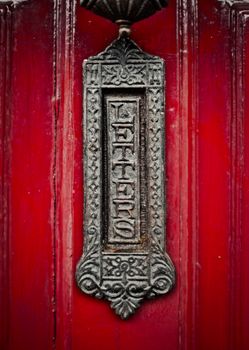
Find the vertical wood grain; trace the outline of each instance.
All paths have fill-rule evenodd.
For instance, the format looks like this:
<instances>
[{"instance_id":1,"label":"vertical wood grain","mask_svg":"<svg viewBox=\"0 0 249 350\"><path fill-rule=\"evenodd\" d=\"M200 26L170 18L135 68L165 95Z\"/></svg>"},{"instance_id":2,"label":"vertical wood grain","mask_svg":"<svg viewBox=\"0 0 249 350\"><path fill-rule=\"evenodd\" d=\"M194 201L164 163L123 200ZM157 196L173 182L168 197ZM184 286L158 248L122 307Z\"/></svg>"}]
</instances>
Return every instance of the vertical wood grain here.
<instances>
[{"instance_id":1,"label":"vertical wood grain","mask_svg":"<svg viewBox=\"0 0 249 350\"><path fill-rule=\"evenodd\" d=\"M198 262L200 267L199 272L199 279L198 298L199 302L197 319L198 329L196 340L198 349L206 350L211 348L216 350L229 348L229 272L229 238L230 226L229 222L230 214L230 180L231 168L230 145L231 87L231 67L229 42L230 38L229 27L229 16L227 16L227 10L219 1L213 0L209 2L199 1L200 38L199 51L199 162L198 170L199 174L199 257Z\"/></svg>"},{"instance_id":2,"label":"vertical wood grain","mask_svg":"<svg viewBox=\"0 0 249 350\"><path fill-rule=\"evenodd\" d=\"M54 3L54 72L53 76L54 84L54 121L55 131L54 188L56 208L55 227L55 256L54 256L56 283L55 287L56 291L55 295L56 301L56 326L55 345L56 349L63 349L70 350L72 347L72 291L75 284L74 276L75 274L73 263L73 240L74 208L73 204L74 190L74 162L75 158L74 153L75 146L74 113L74 100L73 96L74 88L74 53L75 11L76 1L72 0L63 1L57 0Z\"/></svg>"},{"instance_id":3,"label":"vertical wood grain","mask_svg":"<svg viewBox=\"0 0 249 350\"><path fill-rule=\"evenodd\" d=\"M10 7L5 5L6 6L0 6L0 119L0 183L1 187L0 202L0 348L7 348L8 344L9 330L9 272L8 268L9 262L9 227L10 223L9 218L9 180L10 144L11 122L10 117L11 99L9 93L11 87L10 84L11 57L10 58L11 38L11 21L12 17Z\"/></svg>"},{"instance_id":4,"label":"vertical wood grain","mask_svg":"<svg viewBox=\"0 0 249 350\"><path fill-rule=\"evenodd\" d=\"M8 186L9 190L8 233L9 256L8 263L9 285L8 295L9 299L8 326L9 340L4 349L52 349L53 335L53 274L52 267L53 245L53 205L52 186L53 176L52 169L53 139L52 116L52 50L53 38L52 34L53 22L51 1L26 2L17 6L10 5L12 10L12 24L11 59L7 66L10 71L10 87L6 86L11 108L8 116L11 129L8 145L10 150L7 154L9 166Z\"/></svg>"},{"instance_id":5,"label":"vertical wood grain","mask_svg":"<svg viewBox=\"0 0 249 350\"><path fill-rule=\"evenodd\" d=\"M198 220L199 220L198 207L198 136L197 132L198 128L198 51L199 39L198 16L198 2L194 0L192 1L182 0L178 2L178 23L177 32L178 54L179 108L179 121L180 125L179 138L180 142L179 149L179 156L180 184L179 188L180 208L179 218L180 220L180 239L179 294L180 299L179 306L179 349L195 349L196 323L196 310L198 302L198 270Z\"/></svg>"},{"instance_id":6,"label":"vertical wood grain","mask_svg":"<svg viewBox=\"0 0 249 350\"><path fill-rule=\"evenodd\" d=\"M246 54L246 44L248 39L249 17L249 3L242 2L230 4L230 22L231 44L231 68L232 90L231 140L231 157L232 163L231 186L231 215L230 222L231 226L230 239L230 340L230 349L247 349L249 345L247 333L245 326L249 319L247 298L244 292L247 288L249 280L248 276L249 270L247 266L249 255L246 245L248 242L248 224L246 220L245 212L248 207L244 198L248 198L248 188L246 184L248 181L248 177L246 157L248 138L246 138L248 113L245 102L247 77L246 74L246 66L249 58Z\"/></svg>"},{"instance_id":7,"label":"vertical wood grain","mask_svg":"<svg viewBox=\"0 0 249 350\"><path fill-rule=\"evenodd\" d=\"M249 136L249 71L248 67L249 53L249 16L248 12L244 17L243 23L244 27L243 70L243 80L244 102L243 139L242 149L244 154L243 157L242 184L241 199L242 203L241 218L241 257L240 266L242 267L241 276L241 285L238 287L241 292L240 297L240 309L241 311L240 322L243 326L238 328L240 332L239 337L242 349L247 349L249 346L249 335L247 327L249 323L249 266L249 218L248 214L249 210L249 142L248 144Z\"/></svg>"}]
</instances>

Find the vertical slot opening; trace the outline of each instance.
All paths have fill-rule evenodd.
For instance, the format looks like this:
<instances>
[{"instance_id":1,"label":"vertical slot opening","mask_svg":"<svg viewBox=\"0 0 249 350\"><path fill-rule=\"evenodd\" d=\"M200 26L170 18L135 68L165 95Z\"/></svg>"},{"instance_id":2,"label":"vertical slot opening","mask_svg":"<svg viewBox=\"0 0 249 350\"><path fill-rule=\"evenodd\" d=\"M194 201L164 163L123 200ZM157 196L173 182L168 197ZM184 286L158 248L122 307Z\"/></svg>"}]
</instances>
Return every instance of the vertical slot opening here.
<instances>
[{"instance_id":1,"label":"vertical slot opening","mask_svg":"<svg viewBox=\"0 0 249 350\"><path fill-rule=\"evenodd\" d=\"M146 148L147 140L146 121L145 90L141 89L105 89L103 92L103 108L102 133L102 176L103 180L102 205L103 239L105 251L139 251L145 249L148 243L148 217L147 212L148 208L147 191L147 173Z\"/></svg>"}]
</instances>

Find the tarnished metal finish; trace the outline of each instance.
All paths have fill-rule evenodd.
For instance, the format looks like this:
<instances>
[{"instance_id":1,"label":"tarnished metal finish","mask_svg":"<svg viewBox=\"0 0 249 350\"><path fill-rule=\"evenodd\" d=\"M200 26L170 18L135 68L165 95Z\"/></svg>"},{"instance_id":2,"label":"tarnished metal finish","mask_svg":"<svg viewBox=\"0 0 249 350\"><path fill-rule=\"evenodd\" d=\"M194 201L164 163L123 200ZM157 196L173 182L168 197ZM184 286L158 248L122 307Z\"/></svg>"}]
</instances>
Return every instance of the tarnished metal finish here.
<instances>
[{"instance_id":1,"label":"tarnished metal finish","mask_svg":"<svg viewBox=\"0 0 249 350\"><path fill-rule=\"evenodd\" d=\"M167 5L169 0L81 0L81 5L86 8L99 15L109 19L114 22L122 20L128 21L131 23L133 23L150 16Z\"/></svg>"},{"instance_id":2,"label":"tarnished metal finish","mask_svg":"<svg viewBox=\"0 0 249 350\"><path fill-rule=\"evenodd\" d=\"M165 193L164 188L165 180L164 171L165 165L164 148L164 63L162 59L143 53L130 38L122 37L117 40L101 54L84 62L84 181L85 197L84 235L85 239L83 256L78 264L76 276L79 287L86 293L109 300L118 315L125 319L135 312L144 298L150 298L166 293L173 287L175 278L173 263L164 251L165 243Z\"/></svg>"}]
</instances>

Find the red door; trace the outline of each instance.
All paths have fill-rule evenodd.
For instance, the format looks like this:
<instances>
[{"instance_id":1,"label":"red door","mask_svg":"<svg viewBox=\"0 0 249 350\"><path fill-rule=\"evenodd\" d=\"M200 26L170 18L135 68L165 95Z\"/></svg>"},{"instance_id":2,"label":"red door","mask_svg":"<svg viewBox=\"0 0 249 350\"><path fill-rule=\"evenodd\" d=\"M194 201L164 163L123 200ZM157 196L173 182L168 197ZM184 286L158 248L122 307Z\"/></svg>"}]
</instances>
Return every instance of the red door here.
<instances>
[{"instance_id":1,"label":"red door","mask_svg":"<svg viewBox=\"0 0 249 350\"><path fill-rule=\"evenodd\" d=\"M152 350L247 350L249 346L249 86L249 1L223 0L170 0L169 7L150 18L134 25L132 36L143 50L166 59L167 226L167 249L176 267L177 281L175 288L169 295L145 303L131 319L123 321L116 316L106 303L82 294L75 283L75 269L82 250L83 211L82 60L101 51L118 35L116 26L80 7L77 0L12 0L0 2L0 94L1 134L1 182L0 323L0 350L47 350L51 349L84 350Z\"/></svg>"}]
</instances>

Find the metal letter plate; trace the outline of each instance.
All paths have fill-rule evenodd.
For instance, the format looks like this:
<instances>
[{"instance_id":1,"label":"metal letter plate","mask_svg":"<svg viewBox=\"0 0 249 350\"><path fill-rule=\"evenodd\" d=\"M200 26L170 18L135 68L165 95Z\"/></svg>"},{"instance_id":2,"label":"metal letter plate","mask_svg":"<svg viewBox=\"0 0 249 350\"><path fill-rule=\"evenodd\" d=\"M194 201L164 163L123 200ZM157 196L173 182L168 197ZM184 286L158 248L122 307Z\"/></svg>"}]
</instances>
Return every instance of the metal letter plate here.
<instances>
[{"instance_id":1,"label":"metal letter plate","mask_svg":"<svg viewBox=\"0 0 249 350\"><path fill-rule=\"evenodd\" d=\"M121 37L98 56L90 58L84 62L84 195L85 202L84 231L84 250L83 255L77 266L76 278L79 286L85 293L109 300L113 309L124 319L128 318L140 305L144 298L150 298L167 293L174 284L175 276L173 264L165 251L165 180L164 171L165 167L164 150L164 63L162 59L144 53L128 37Z\"/></svg>"}]
</instances>

